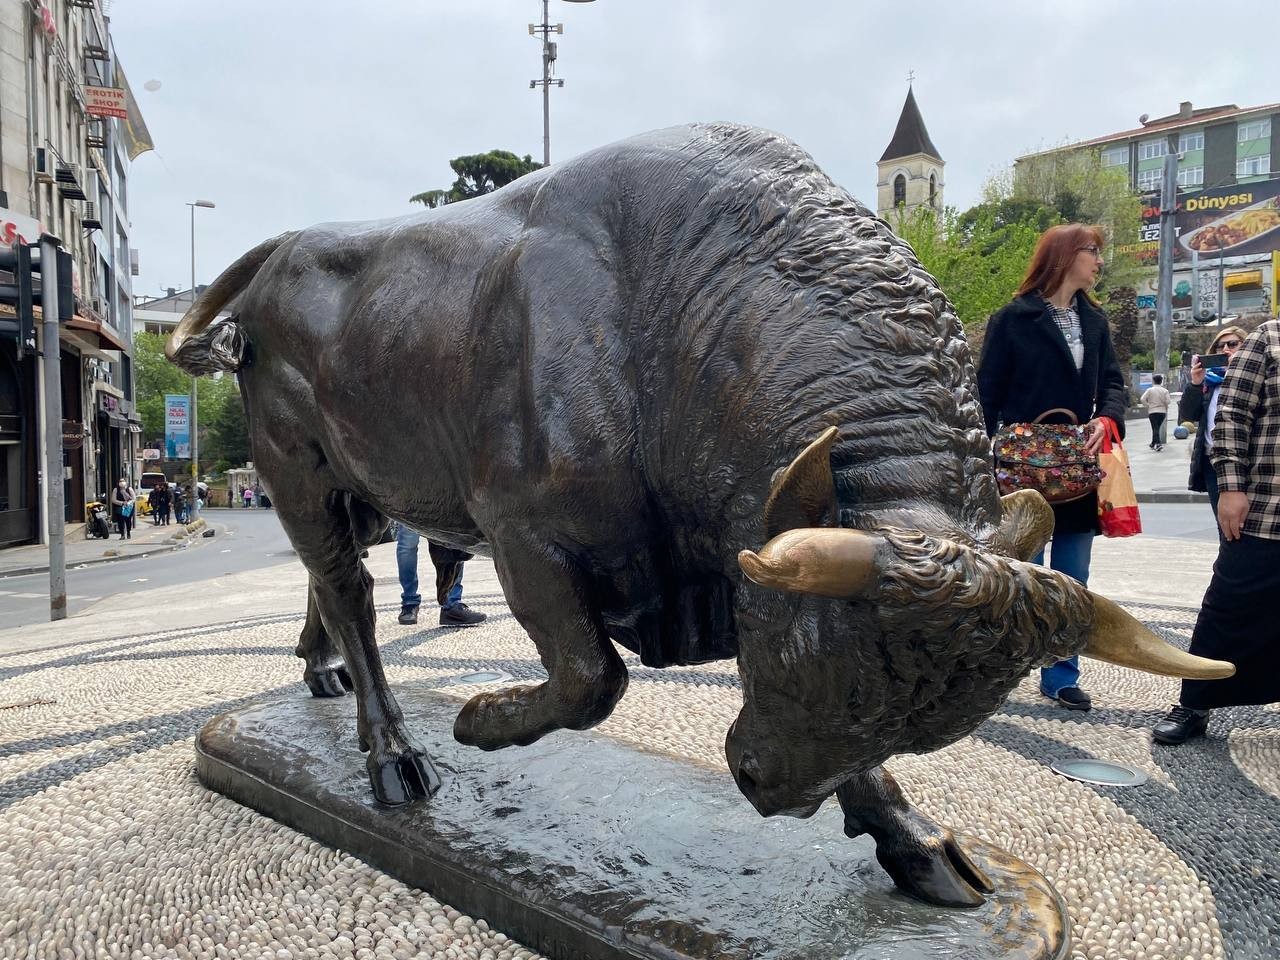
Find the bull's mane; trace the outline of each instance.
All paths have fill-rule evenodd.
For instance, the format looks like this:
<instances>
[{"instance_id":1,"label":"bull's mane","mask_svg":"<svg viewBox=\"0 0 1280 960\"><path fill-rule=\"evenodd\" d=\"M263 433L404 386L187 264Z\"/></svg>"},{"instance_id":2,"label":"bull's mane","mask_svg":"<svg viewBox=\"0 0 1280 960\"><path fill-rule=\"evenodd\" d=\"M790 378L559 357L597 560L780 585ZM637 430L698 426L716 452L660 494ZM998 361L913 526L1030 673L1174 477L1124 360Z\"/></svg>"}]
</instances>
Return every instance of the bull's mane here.
<instances>
[{"instance_id":1,"label":"bull's mane","mask_svg":"<svg viewBox=\"0 0 1280 960\"><path fill-rule=\"evenodd\" d=\"M657 229L665 262L651 262L643 308L660 327L663 316L679 319L672 332L681 355L703 365L740 360L741 390L765 403L747 419L763 438L792 454L829 423L841 426L841 441L833 451L837 494L846 523L857 522L857 513L877 508L898 509L915 501L938 503L938 489L955 490L954 506L971 514L954 517L972 530L987 525L996 501L970 351L956 312L934 279L888 225L823 174L808 154L787 139L755 128L718 124L695 128L707 140L681 158L680 175L660 184L666 195ZM786 405L767 406L769 398L787 397Z\"/></svg>"}]
</instances>

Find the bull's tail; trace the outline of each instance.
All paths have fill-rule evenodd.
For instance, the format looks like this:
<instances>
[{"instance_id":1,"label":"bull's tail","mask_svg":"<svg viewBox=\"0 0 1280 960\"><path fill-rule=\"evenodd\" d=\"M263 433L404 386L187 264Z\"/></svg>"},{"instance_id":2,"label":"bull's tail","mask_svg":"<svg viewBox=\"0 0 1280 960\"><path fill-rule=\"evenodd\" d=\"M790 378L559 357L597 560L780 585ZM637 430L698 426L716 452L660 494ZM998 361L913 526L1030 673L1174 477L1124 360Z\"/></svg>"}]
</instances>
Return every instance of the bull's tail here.
<instances>
[{"instance_id":1,"label":"bull's tail","mask_svg":"<svg viewBox=\"0 0 1280 960\"><path fill-rule=\"evenodd\" d=\"M245 254L226 270L203 292L186 313L166 343L165 352L168 359L189 373L198 375L219 371L234 371L242 366L248 343L235 317L214 324L215 315L231 300L245 290L272 254L298 232L290 231L263 242Z\"/></svg>"}]
</instances>

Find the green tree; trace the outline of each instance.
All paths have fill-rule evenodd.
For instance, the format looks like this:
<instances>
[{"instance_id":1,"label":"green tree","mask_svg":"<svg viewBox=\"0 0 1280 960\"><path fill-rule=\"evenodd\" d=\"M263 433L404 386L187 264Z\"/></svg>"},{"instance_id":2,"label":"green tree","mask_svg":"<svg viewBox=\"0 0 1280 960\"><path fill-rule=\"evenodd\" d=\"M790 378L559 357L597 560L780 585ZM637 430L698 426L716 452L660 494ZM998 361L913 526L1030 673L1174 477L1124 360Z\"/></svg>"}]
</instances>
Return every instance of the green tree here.
<instances>
[{"instance_id":1,"label":"green tree","mask_svg":"<svg viewBox=\"0 0 1280 960\"><path fill-rule=\"evenodd\" d=\"M197 378L198 400L197 422L202 465L225 458L234 463L244 463L249 457L247 425L238 385L232 375ZM164 354L165 336L140 332L134 336L135 403L142 421L143 437L149 442L163 438L165 430L165 394L190 394L191 377L169 361Z\"/></svg>"},{"instance_id":2,"label":"green tree","mask_svg":"<svg viewBox=\"0 0 1280 960\"><path fill-rule=\"evenodd\" d=\"M919 207L909 215L898 214L895 231L912 246L925 268L935 277L955 308L963 324L968 327L982 322L1011 299L1025 272L1043 225L1054 222L1053 215L1036 207L1025 220L1000 215L997 209L981 205L960 215L951 207L939 214L927 207Z\"/></svg>"},{"instance_id":3,"label":"green tree","mask_svg":"<svg viewBox=\"0 0 1280 960\"><path fill-rule=\"evenodd\" d=\"M1020 161L1014 169L990 178L983 187L983 204L1039 205L1055 212L1062 222L1080 222L1100 225L1104 230L1107 242L1106 266L1099 287L1104 296L1112 288L1134 286L1146 269L1129 250L1137 243L1142 225L1140 197L1131 188L1126 167L1102 168L1098 149L1079 149L1038 154Z\"/></svg>"},{"instance_id":4,"label":"green tree","mask_svg":"<svg viewBox=\"0 0 1280 960\"><path fill-rule=\"evenodd\" d=\"M456 157L449 162L457 178L450 188L429 190L412 196L409 202L419 202L431 208L489 193L542 166L527 154L522 158L511 152L495 149L486 153Z\"/></svg>"}]
</instances>

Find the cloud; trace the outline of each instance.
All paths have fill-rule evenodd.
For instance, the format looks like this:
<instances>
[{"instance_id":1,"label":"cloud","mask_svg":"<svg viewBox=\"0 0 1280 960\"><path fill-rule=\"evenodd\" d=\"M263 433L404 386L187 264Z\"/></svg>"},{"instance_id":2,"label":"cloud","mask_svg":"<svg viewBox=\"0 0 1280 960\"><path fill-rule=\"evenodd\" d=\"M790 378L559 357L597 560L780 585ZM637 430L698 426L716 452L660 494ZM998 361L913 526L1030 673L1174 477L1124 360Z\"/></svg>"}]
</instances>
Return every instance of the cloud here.
<instances>
[{"instance_id":1,"label":"cloud","mask_svg":"<svg viewBox=\"0 0 1280 960\"><path fill-rule=\"evenodd\" d=\"M1255 44L1174 42L1175 72L1150 52L1154 28L1148 7L1087 1L1042 6L979 0L912 4L742 0L599 0L590 4L551 0L551 17L565 24L556 67L566 86L551 92L552 155L559 160L626 135L689 120L733 119L780 130L810 151L830 176L874 205L876 162L893 132L910 72L929 132L946 160L946 202L963 207L977 201L983 180L1019 154L1070 139L1084 139L1134 127L1139 113L1170 114L1181 102L1252 105L1280 100L1280 61ZM252 245L283 230L322 221L377 218L411 212L409 195L452 182L449 158L500 147L542 157L541 95L527 86L542 71L538 43L526 29L542 12L538 0L390 0L361 6L335 0L174 4L170 0L133 0L112 6L112 34L129 76L160 80L159 90L134 87L158 150L133 164L129 195L133 245L142 251L137 293L190 283L189 201L210 198L218 209L197 211L197 280L205 283ZM1198 23L1203 6L1180 0L1159 8L1164 23Z\"/></svg>"}]
</instances>

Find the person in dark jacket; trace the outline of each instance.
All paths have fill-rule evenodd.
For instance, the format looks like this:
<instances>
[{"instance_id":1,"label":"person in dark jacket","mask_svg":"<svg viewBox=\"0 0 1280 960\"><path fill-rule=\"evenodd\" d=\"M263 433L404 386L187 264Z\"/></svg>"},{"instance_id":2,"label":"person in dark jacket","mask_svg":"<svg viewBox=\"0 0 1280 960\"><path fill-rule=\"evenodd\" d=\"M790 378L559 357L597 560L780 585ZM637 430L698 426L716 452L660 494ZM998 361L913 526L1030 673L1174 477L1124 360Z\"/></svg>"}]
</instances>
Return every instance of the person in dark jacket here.
<instances>
[{"instance_id":1,"label":"person in dark jacket","mask_svg":"<svg viewBox=\"0 0 1280 960\"><path fill-rule=\"evenodd\" d=\"M1061 408L1071 411L1077 422L1088 425L1088 449L1096 453L1101 447L1105 429L1099 418L1112 418L1123 437L1126 394L1124 380L1114 350L1106 317L1090 294L1103 265L1101 229L1090 225L1068 224L1052 227L1041 236L1026 275L1013 301L990 319L978 372L978 388L988 435L995 435L1000 425L1033 421L1045 412ZM1050 567L1087 585L1093 538L1099 531L1097 495L1093 493L1053 507L1055 523L1050 552ZM1040 692L1071 710L1090 710L1091 699L1080 687L1078 658L1073 657L1041 670ZM1072 419L1056 413L1043 422L1069 423ZM1033 562L1044 563L1043 551Z\"/></svg>"},{"instance_id":2,"label":"person in dark jacket","mask_svg":"<svg viewBox=\"0 0 1280 960\"><path fill-rule=\"evenodd\" d=\"M1225 376L1225 367L1205 368L1197 355L1191 366L1190 381L1179 400L1178 421L1198 423L1192 453L1188 487L1192 491L1207 492L1214 515L1217 516L1219 496L1217 479L1210 461L1213 444L1214 415L1217 407L1217 391ZM1229 326L1216 333L1210 342L1205 355L1225 354L1231 358L1245 339L1245 333L1240 327Z\"/></svg>"}]
</instances>

